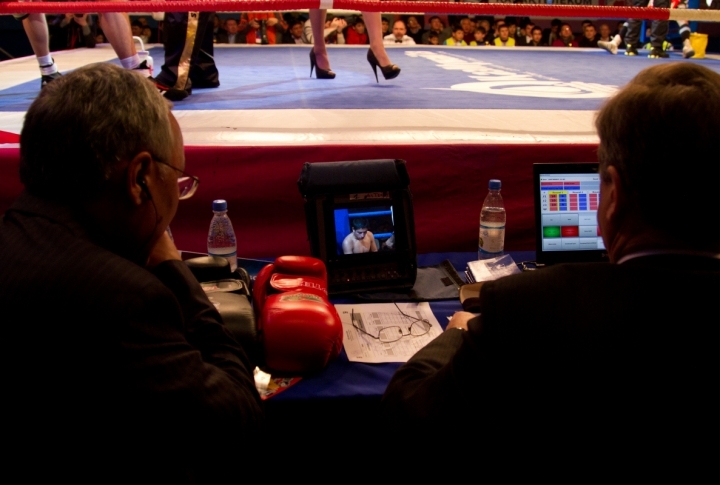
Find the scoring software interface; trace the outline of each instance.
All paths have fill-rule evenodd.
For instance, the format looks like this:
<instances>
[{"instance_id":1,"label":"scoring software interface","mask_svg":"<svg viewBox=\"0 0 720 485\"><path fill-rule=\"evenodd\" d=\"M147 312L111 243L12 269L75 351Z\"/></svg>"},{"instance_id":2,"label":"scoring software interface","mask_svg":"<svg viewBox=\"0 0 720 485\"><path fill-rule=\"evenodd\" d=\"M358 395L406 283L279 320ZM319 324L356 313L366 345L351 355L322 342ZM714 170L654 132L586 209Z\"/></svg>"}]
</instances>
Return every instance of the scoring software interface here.
<instances>
[{"instance_id":1,"label":"scoring software interface","mask_svg":"<svg viewBox=\"0 0 720 485\"><path fill-rule=\"evenodd\" d=\"M543 250L547 251L560 250L566 251L579 250L590 250L605 249L597 223L597 212L599 200L600 182L598 174L540 174L541 215Z\"/></svg>"}]
</instances>

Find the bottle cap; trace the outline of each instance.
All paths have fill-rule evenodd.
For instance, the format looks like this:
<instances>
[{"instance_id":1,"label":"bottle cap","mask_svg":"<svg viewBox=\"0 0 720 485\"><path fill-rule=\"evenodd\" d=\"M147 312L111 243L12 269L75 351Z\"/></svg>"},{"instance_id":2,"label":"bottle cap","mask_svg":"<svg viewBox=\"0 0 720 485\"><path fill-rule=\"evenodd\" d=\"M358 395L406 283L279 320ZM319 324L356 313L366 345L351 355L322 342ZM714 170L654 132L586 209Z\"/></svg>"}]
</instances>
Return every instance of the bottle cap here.
<instances>
[{"instance_id":1,"label":"bottle cap","mask_svg":"<svg viewBox=\"0 0 720 485\"><path fill-rule=\"evenodd\" d=\"M501 188L501 181L497 179L491 179L489 182L489 189L492 190L500 190Z\"/></svg>"},{"instance_id":2,"label":"bottle cap","mask_svg":"<svg viewBox=\"0 0 720 485\"><path fill-rule=\"evenodd\" d=\"M213 211L217 211L218 212L227 210L227 204L226 200L220 199L218 200L214 200L212 205Z\"/></svg>"}]
</instances>

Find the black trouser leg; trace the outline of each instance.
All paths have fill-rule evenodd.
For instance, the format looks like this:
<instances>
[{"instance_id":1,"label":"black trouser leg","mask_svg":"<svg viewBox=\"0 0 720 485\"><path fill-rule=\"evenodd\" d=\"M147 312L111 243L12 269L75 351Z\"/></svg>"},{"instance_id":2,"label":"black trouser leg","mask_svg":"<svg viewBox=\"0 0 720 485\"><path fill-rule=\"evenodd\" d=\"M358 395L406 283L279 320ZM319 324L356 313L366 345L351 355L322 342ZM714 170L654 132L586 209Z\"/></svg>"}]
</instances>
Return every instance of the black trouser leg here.
<instances>
[{"instance_id":1,"label":"black trouser leg","mask_svg":"<svg viewBox=\"0 0 720 485\"><path fill-rule=\"evenodd\" d=\"M189 75L193 86L197 88L213 88L219 86L219 74L214 59L213 34L213 12L202 12L200 15L196 37L195 46L192 57Z\"/></svg>"}]
</instances>

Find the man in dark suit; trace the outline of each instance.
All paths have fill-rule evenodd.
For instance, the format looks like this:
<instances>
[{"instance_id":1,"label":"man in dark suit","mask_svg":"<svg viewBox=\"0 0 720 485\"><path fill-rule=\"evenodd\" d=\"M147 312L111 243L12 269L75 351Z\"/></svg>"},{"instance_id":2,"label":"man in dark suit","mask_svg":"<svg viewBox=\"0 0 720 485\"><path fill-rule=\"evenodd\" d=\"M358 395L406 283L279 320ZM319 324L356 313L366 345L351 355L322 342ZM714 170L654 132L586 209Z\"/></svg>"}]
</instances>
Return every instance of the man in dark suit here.
<instances>
[{"instance_id":1,"label":"man in dark suit","mask_svg":"<svg viewBox=\"0 0 720 485\"><path fill-rule=\"evenodd\" d=\"M715 188L720 178L720 164L707 154L720 153L720 75L698 64L663 64L642 71L599 111L596 122L600 143L598 151L601 181L598 222L611 263L560 265L484 283L479 294L479 316L463 312L455 314L445 331L398 370L386 390L383 403L389 426L396 426L413 439L445 438L433 443L440 448L465 440L471 447L454 446L444 462L460 463L469 454L488 466L500 455L531 472L537 459L556 470L569 470L580 461L593 461L586 473L598 473L624 464L646 473L664 471L675 463L687 468L689 455L701 467L710 452L703 437L716 431L717 400L711 383L717 380L717 298L720 285L720 199ZM660 140L658 136L669 123L674 128L673 137ZM684 174L678 160L688 160L689 171Z\"/></svg>"},{"instance_id":2,"label":"man in dark suit","mask_svg":"<svg viewBox=\"0 0 720 485\"><path fill-rule=\"evenodd\" d=\"M81 481L223 482L223 474L236 478L239 462L248 465L261 433L263 416L253 378L253 364L225 328L220 316L184 263L166 232L181 198L192 196L198 181L186 173L181 132L164 99L147 79L108 63L84 66L46 86L26 114L20 142L20 177L26 189L4 216L0 228L0 300L6 344L3 379L10 415L22 425L6 431L16 453L23 455L42 446L42 465L31 474L66 475Z\"/></svg>"}]
</instances>

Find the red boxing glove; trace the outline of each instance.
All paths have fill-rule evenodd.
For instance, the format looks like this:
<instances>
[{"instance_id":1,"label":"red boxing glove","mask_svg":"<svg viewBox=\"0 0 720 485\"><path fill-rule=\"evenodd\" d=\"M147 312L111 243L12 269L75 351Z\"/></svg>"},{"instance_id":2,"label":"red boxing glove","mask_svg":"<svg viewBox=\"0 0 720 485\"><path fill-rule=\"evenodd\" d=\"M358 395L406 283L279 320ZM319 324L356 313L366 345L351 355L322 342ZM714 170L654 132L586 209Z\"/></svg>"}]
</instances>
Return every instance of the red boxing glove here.
<instances>
[{"instance_id":1,"label":"red boxing glove","mask_svg":"<svg viewBox=\"0 0 720 485\"><path fill-rule=\"evenodd\" d=\"M263 340L266 364L272 370L290 373L305 373L321 370L341 352L343 330L338 314L327 298L327 281L325 265L318 259L300 256L284 256L262 269L256 277L253 300L258 324Z\"/></svg>"}]
</instances>

